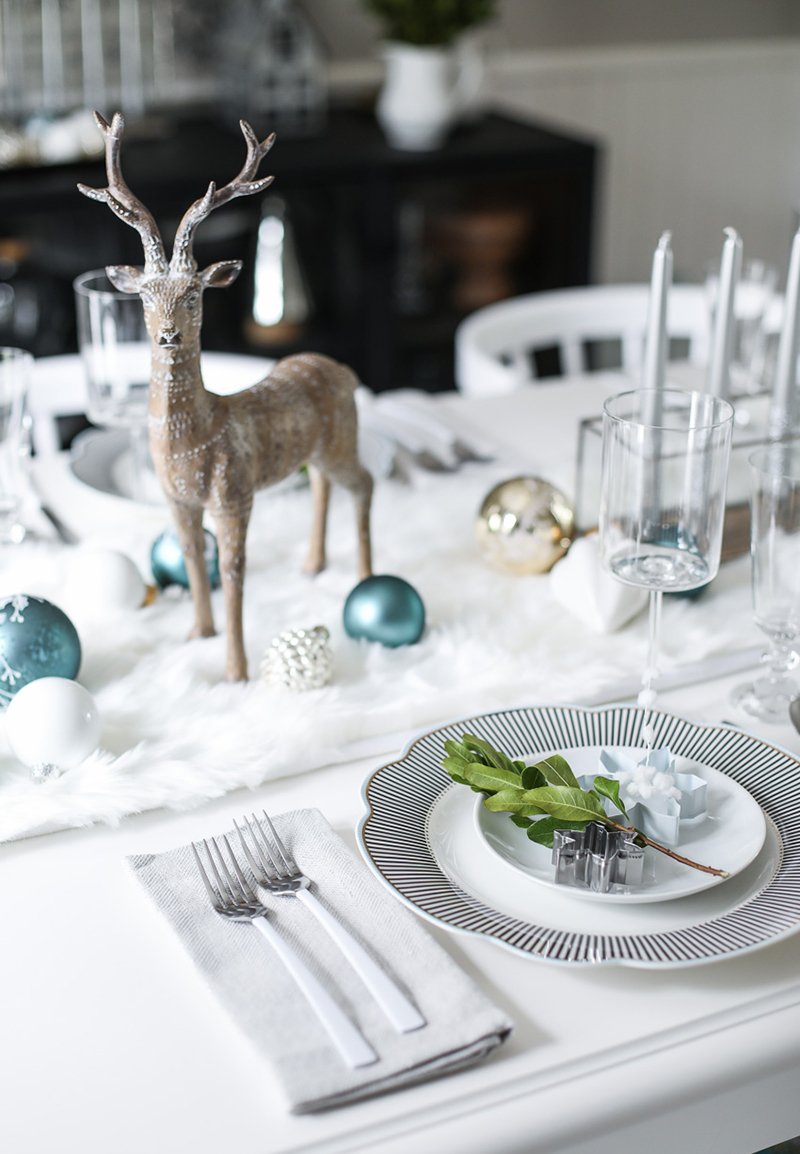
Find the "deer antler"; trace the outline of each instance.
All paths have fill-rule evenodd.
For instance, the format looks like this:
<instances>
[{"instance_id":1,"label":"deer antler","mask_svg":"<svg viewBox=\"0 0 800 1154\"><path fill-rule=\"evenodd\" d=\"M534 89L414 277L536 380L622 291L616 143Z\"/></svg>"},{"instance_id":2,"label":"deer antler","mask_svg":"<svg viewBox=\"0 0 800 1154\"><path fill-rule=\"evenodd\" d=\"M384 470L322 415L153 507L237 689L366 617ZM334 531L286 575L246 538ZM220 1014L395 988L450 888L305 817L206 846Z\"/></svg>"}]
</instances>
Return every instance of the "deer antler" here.
<instances>
[{"instance_id":1,"label":"deer antler","mask_svg":"<svg viewBox=\"0 0 800 1154\"><path fill-rule=\"evenodd\" d=\"M275 140L275 133L271 134L261 143L247 121L241 120L240 125L247 147L246 159L240 173L224 187L217 189L215 182L211 182L204 196L195 201L186 211L176 232L171 262L171 268L175 271L192 271L197 268L192 249L194 236L197 226L215 209L240 196L251 195L262 191L272 183L273 175L257 180L253 179L263 158L271 148Z\"/></svg>"},{"instance_id":2,"label":"deer antler","mask_svg":"<svg viewBox=\"0 0 800 1154\"><path fill-rule=\"evenodd\" d=\"M164 246L156 223L151 213L129 189L121 173L120 154L124 123L123 115L116 112L110 125L100 113L95 111L95 120L105 139L106 165L108 188L96 189L79 183L78 188L81 193L94 200L106 203L119 218L139 232L143 243L145 259L145 272L162 273L168 270Z\"/></svg>"}]
</instances>

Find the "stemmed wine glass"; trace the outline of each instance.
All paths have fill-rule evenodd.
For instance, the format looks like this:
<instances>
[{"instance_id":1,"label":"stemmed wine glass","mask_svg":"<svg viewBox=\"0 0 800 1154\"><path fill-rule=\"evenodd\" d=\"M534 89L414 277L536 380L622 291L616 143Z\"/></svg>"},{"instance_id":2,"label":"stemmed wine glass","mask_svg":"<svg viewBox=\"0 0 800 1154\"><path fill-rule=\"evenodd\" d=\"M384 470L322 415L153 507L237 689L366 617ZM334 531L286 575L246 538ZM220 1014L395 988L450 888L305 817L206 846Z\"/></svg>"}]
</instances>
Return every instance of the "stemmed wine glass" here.
<instances>
[{"instance_id":1,"label":"stemmed wine glass","mask_svg":"<svg viewBox=\"0 0 800 1154\"><path fill-rule=\"evenodd\" d=\"M652 683L658 672L662 596L665 591L686 591L704 585L716 575L719 566L725 507L725 494L734 411L727 401L709 394L667 388L633 390L610 398L604 405L601 498L599 525L601 555L604 563L620 581L650 591L649 646L639 703L649 712L656 698ZM644 735L649 751L653 736L646 714Z\"/></svg>"},{"instance_id":2,"label":"stemmed wine glass","mask_svg":"<svg viewBox=\"0 0 800 1154\"><path fill-rule=\"evenodd\" d=\"M774 442L756 451L749 458L751 474L751 544L752 590L755 622L768 638L769 646L762 659L768 670L764 675L736 688L732 697L733 703L754 717L769 722L787 722L789 704L800 692L800 683L789 674L798 664L797 643L800 633L800 441Z\"/></svg>"}]
</instances>

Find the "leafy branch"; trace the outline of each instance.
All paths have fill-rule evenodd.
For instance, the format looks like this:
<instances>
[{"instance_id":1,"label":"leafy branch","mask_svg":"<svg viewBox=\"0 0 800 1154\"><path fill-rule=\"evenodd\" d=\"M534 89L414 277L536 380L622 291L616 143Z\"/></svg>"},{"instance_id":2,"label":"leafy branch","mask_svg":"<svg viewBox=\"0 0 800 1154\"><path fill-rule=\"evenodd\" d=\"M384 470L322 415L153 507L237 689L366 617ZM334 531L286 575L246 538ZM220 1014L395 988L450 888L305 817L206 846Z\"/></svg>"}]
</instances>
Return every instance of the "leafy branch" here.
<instances>
[{"instance_id":1,"label":"leafy branch","mask_svg":"<svg viewBox=\"0 0 800 1154\"><path fill-rule=\"evenodd\" d=\"M528 838L537 843L552 848L554 831L562 829L582 830L591 822L598 822L612 829L633 835L638 845L647 846L689 867L723 878L730 876L726 871L696 862L649 838L632 824L620 796L619 781L596 775L591 789L582 789L568 762L561 755L553 755L533 765L511 758L484 739L464 733L460 740L447 740L442 765L454 782L468 786L475 792L485 794L485 807L492 812L508 812L516 826L526 829ZM612 818L605 810L603 799L609 799L623 821Z\"/></svg>"}]
</instances>

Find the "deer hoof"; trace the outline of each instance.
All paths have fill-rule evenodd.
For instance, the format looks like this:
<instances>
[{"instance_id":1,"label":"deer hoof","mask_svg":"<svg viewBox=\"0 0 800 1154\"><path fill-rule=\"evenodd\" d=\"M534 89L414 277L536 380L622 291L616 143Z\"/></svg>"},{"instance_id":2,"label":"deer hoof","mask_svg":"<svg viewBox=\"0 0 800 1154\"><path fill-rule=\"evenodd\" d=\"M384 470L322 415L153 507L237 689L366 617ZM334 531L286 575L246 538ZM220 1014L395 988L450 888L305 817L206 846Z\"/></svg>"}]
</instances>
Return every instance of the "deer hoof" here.
<instances>
[{"instance_id":1,"label":"deer hoof","mask_svg":"<svg viewBox=\"0 0 800 1154\"><path fill-rule=\"evenodd\" d=\"M248 682L248 675L247 666L226 670L226 681L231 682Z\"/></svg>"},{"instance_id":2,"label":"deer hoof","mask_svg":"<svg viewBox=\"0 0 800 1154\"><path fill-rule=\"evenodd\" d=\"M315 576L321 572L326 568L326 564L324 560L318 561L314 559L307 559L302 568L303 573L310 576Z\"/></svg>"},{"instance_id":3,"label":"deer hoof","mask_svg":"<svg viewBox=\"0 0 800 1154\"><path fill-rule=\"evenodd\" d=\"M213 625L202 626L195 624L188 635L188 639L191 640L199 638L208 638L216 635L216 631Z\"/></svg>"}]
</instances>

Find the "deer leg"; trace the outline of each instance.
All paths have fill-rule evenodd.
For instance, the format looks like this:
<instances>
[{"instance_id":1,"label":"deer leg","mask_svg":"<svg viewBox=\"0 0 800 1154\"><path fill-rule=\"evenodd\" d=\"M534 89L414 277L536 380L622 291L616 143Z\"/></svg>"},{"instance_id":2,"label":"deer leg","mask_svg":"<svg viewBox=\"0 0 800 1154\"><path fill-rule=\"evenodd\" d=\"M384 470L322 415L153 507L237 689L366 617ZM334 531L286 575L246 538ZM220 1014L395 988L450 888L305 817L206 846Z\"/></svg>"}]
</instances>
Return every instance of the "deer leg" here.
<instances>
[{"instance_id":1,"label":"deer leg","mask_svg":"<svg viewBox=\"0 0 800 1154\"><path fill-rule=\"evenodd\" d=\"M371 503L374 485L372 475L356 460L346 469L331 468L331 475L336 482L340 484L350 492L355 504L358 547L358 572L360 581L372 575L372 561L370 519Z\"/></svg>"},{"instance_id":2,"label":"deer leg","mask_svg":"<svg viewBox=\"0 0 800 1154\"><path fill-rule=\"evenodd\" d=\"M327 515L330 495L330 479L315 465L309 464L308 468L312 497L312 524L308 552L303 567L303 573L316 574L325 569L326 561L325 546Z\"/></svg>"},{"instance_id":3,"label":"deer leg","mask_svg":"<svg viewBox=\"0 0 800 1154\"><path fill-rule=\"evenodd\" d=\"M245 653L243 631L243 591L246 549L246 538L250 509L243 513L215 515L220 557L221 577L225 607L227 638L226 661L226 680L231 681L245 681L248 677L247 661Z\"/></svg>"},{"instance_id":4,"label":"deer leg","mask_svg":"<svg viewBox=\"0 0 800 1154\"><path fill-rule=\"evenodd\" d=\"M367 470L359 467L360 475L358 485L350 489L355 503L358 541L358 554L359 576L361 580L372 575L372 557L370 519L371 504L373 489L373 478Z\"/></svg>"},{"instance_id":5,"label":"deer leg","mask_svg":"<svg viewBox=\"0 0 800 1154\"><path fill-rule=\"evenodd\" d=\"M194 509L179 505L172 505L172 512L185 562L193 603L195 620L189 638L209 637L215 634L210 594L211 590L204 555L204 538L202 524L202 509Z\"/></svg>"}]
</instances>

